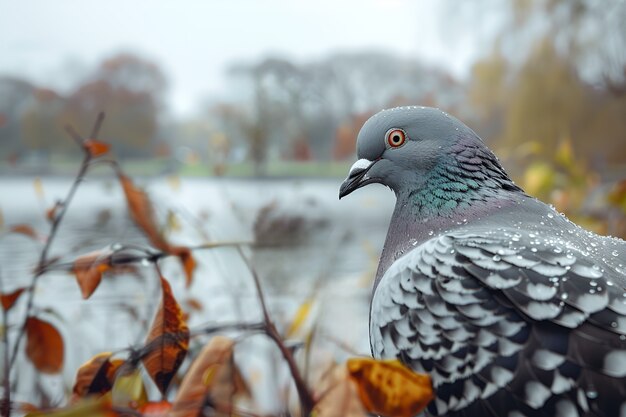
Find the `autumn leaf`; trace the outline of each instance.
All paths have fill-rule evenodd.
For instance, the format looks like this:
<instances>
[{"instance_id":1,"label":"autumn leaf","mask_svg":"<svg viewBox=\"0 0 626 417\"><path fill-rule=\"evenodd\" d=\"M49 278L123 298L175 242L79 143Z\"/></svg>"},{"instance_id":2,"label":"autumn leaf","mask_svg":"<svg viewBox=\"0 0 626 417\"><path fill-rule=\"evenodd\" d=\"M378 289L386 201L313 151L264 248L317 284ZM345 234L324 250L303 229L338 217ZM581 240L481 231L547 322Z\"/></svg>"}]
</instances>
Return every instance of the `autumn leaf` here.
<instances>
[{"instance_id":1,"label":"autumn leaf","mask_svg":"<svg viewBox=\"0 0 626 417\"><path fill-rule=\"evenodd\" d=\"M33 181L33 185L35 193L36 194L38 198L43 199L44 197L44 191L42 182L40 177L36 177Z\"/></svg>"},{"instance_id":2,"label":"autumn leaf","mask_svg":"<svg viewBox=\"0 0 626 417\"><path fill-rule=\"evenodd\" d=\"M142 230L153 246L165 252L179 257L183 267L186 277L186 286L188 287L192 284L193 274L196 266L196 262L189 248L181 246L172 246L163 236L158 228L152 203L146 193L135 186L130 178L120 172L119 177L127 202L131 217L137 226Z\"/></svg>"},{"instance_id":3,"label":"autumn leaf","mask_svg":"<svg viewBox=\"0 0 626 417\"><path fill-rule=\"evenodd\" d=\"M26 333L26 355L39 372L51 374L61 372L64 362L64 342L58 330L51 324L36 317L32 316L27 318L25 327Z\"/></svg>"},{"instance_id":4,"label":"autumn leaf","mask_svg":"<svg viewBox=\"0 0 626 417\"><path fill-rule=\"evenodd\" d=\"M292 322L287 331L286 336L289 338L294 336L307 320L310 314L313 305L314 299L306 299L299 307Z\"/></svg>"},{"instance_id":5,"label":"autumn leaf","mask_svg":"<svg viewBox=\"0 0 626 417\"><path fill-rule=\"evenodd\" d=\"M156 222L153 205L148 196L144 191L135 186L131 179L120 172L119 179L123 189L132 219L143 232L154 246L166 252L170 252L170 246L160 233Z\"/></svg>"},{"instance_id":6,"label":"autumn leaf","mask_svg":"<svg viewBox=\"0 0 626 417\"><path fill-rule=\"evenodd\" d=\"M104 142L99 141L94 139L88 139L83 142L84 149L88 152L91 157L97 157L108 153L110 149L110 145Z\"/></svg>"},{"instance_id":7,"label":"autumn leaf","mask_svg":"<svg viewBox=\"0 0 626 417\"><path fill-rule=\"evenodd\" d=\"M3 309L6 311L10 310L19 297L23 292L26 288L20 288L8 294L0 294L0 300L2 304Z\"/></svg>"},{"instance_id":8,"label":"autumn leaf","mask_svg":"<svg viewBox=\"0 0 626 417\"><path fill-rule=\"evenodd\" d=\"M185 357L188 350L189 330L183 319L183 312L173 295L169 283L161 276L162 294L162 299L152 324L146 343L146 348L148 352L143 359L144 367L163 395L165 393L172 379Z\"/></svg>"},{"instance_id":9,"label":"autumn leaf","mask_svg":"<svg viewBox=\"0 0 626 417\"><path fill-rule=\"evenodd\" d=\"M233 396L239 393L249 396L249 391L233 361L234 340L221 336L216 336L211 339L196 358L187 372L174 399L171 417L194 417L200 414L201 409L209 396L212 404L219 410L221 406L226 410L232 407ZM230 415L228 412L223 415ZM219 411L217 415L222 415Z\"/></svg>"},{"instance_id":10,"label":"autumn leaf","mask_svg":"<svg viewBox=\"0 0 626 417\"><path fill-rule=\"evenodd\" d=\"M9 230L10 233L13 233L22 234L31 238L36 239L38 238L38 234L36 232L30 225L24 224L16 224L18 225L11 226Z\"/></svg>"},{"instance_id":11,"label":"autumn leaf","mask_svg":"<svg viewBox=\"0 0 626 417\"><path fill-rule=\"evenodd\" d=\"M113 252L108 249L103 249L105 250L94 251L81 256L76 259L73 266L73 271L76 276L77 282L81 290L83 299L89 298L100 284L103 273L111 269L110 261L110 257Z\"/></svg>"},{"instance_id":12,"label":"autumn leaf","mask_svg":"<svg viewBox=\"0 0 626 417\"><path fill-rule=\"evenodd\" d=\"M104 352L94 356L90 360L85 363L78 369L73 390L73 402L90 394L103 394L108 392L112 389L116 371L125 361L118 359L111 360L112 352Z\"/></svg>"},{"instance_id":13,"label":"autumn leaf","mask_svg":"<svg viewBox=\"0 0 626 417\"><path fill-rule=\"evenodd\" d=\"M385 416L404 417L411 417L419 414L434 397L430 375L415 373L397 360L377 360L366 358L354 358L347 361L347 368L351 378L356 383L362 403L369 412Z\"/></svg>"},{"instance_id":14,"label":"autumn leaf","mask_svg":"<svg viewBox=\"0 0 626 417\"><path fill-rule=\"evenodd\" d=\"M147 395L141 373L139 368L134 369L120 370L120 374L115 379L111 392L112 404L117 407L127 407L137 409L143 406L147 401Z\"/></svg>"},{"instance_id":15,"label":"autumn leaf","mask_svg":"<svg viewBox=\"0 0 626 417\"><path fill-rule=\"evenodd\" d=\"M318 386L320 392L314 409L312 414L316 417L367 417L368 414L362 402L356 385L352 380L346 366L336 366L327 371Z\"/></svg>"},{"instance_id":16,"label":"autumn leaf","mask_svg":"<svg viewBox=\"0 0 626 417\"><path fill-rule=\"evenodd\" d=\"M163 417L167 416L169 412L172 408L172 404L166 401L160 401L158 402L148 402L145 404L138 410L142 417Z\"/></svg>"},{"instance_id":17,"label":"autumn leaf","mask_svg":"<svg viewBox=\"0 0 626 417\"><path fill-rule=\"evenodd\" d=\"M201 311L204 309L203 305L201 301L195 298L190 297L185 300L185 302L189 307L191 309L197 311Z\"/></svg>"},{"instance_id":18,"label":"autumn leaf","mask_svg":"<svg viewBox=\"0 0 626 417\"><path fill-rule=\"evenodd\" d=\"M182 264L186 279L185 283L187 288L189 288L192 282L193 278L193 273L196 267L196 262L194 258L190 249L186 247L182 247L177 247L171 248L170 252L175 255L178 256Z\"/></svg>"}]
</instances>

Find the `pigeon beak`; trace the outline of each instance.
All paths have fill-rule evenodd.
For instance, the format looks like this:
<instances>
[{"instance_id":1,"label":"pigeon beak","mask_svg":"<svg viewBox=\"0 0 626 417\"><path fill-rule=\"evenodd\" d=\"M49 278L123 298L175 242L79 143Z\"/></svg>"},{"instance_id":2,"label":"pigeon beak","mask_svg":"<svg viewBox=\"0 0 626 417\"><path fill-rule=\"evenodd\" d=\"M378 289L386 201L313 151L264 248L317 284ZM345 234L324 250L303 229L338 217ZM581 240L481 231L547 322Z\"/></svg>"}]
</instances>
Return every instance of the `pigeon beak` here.
<instances>
[{"instance_id":1,"label":"pigeon beak","mask_svg":"<svg viewBox=\"0 0 626 417\"><path fill-rule=\"evenodd\" d=\"M366 175L376 161L372 161L365 159L360 159L354 163L350 169L349 174L340 187L339 194L339 199L346 196L355 190L371 182L371 178Z\"/></svg>"}]
</instances>

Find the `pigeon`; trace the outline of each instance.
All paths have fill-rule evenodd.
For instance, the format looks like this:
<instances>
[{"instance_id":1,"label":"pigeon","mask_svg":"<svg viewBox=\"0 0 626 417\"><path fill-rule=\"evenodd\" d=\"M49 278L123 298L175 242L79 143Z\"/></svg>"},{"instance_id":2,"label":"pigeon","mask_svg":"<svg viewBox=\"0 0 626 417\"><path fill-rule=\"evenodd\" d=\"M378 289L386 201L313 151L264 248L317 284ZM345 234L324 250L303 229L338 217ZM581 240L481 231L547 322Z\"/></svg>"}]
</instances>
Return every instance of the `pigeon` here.
<instances>
[{"instance_id":1,"label":"pigeon","mask_svg":"<svg viewBox=\"0 0 626 417\"><path fill-rule=\"evenodd\" d=\"M414 371L430 374L435 396L423 412L426 416L561 417L604 416L626 417L626 242L617 238L600 236L576 225L553 207L533 198L511 180L495 155L477 134L459 120L438 109L414 106L383 110L366 121L357 137L357 159L340 188L340 199L366 184L380 183L394 190L396 202L374 283L370 311L370 347L375 359L398 359Z\"/></svg>"}]
</instances>

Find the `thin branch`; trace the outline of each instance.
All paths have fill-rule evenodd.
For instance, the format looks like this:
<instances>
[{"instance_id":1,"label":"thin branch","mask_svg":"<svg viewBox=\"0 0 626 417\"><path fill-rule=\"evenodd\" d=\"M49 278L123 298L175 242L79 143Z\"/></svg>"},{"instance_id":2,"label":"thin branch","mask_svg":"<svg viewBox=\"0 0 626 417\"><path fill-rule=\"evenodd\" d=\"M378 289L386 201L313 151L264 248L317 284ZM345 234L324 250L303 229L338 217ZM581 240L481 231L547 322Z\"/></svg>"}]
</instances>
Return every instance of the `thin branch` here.
<instances>
[{"instance_id":1,"label":"thin branch","mask_svg":"<svg viewBox=\"0 0 626 417\"><path fill-rule=\"evenodd\" d=\"M66 197L63 201L59 212L53 220L49 236L41 252L36 269L30 284L26 290L28 294L25 319L20 331L17 336L10 360L10 368L13 368L17 356L20 343L25 333L27 320L33 307L34 291L39 277L43 274L47 264L48 254L52 244L57 234L59 226L65 215L68 207L76 192L79 185L83 180L88 168L88 163L91 158L89 154L85 154L84 160L76 177Z\"/></svg>"},{"instance_id":2,"label":"thin branch","mask_svg":"<svg viewBox=\"0 0 626 417\"><path fill-rule=\"evenodd\" d=\"M144 262L147 261L151 263L156 262L166 257L179 256L173 253L162 251L155 251L151 248L135 245L125 245L109 255L96 261L100 264L105 263L111 266L120 266ZM78 269L87 269L94 265L94 261L89 260L81 261L77 261L65 262L49 263L42 268L42 273L53 271L65 271L69 272ZM192 251L203 250L208 250L226 247L237 247L241 245L252 245L252 242L246 241L226 241L222 242L210 242L186 248ZM137 254L132 254L124 251L129 249L141 252Z\"/></svg>"},{"instance_id":3,"label":"thin branch","mask_svg":"<svg viewBox=\"0 0 626 417\"><path fill-rule=\"evenodd\" d=\"M32 310L36 285L40 276L42 275L48 264L48 256L52 243L57 235L58 229L79 186L88 170L92 156L86 151L79 170L70 188L66 197L60 202L60 210L52 220L49 236L45 243L40 255L36 269L30 284L27 288L28 295L24 321L17 336L10 359L8 373L13 369L17 357L20 344L26 331L26 324ZM76 131L73 127L68 125L65 129L75 142L84 150L83 139ZM95 124L93 131L97 132L104 116L105 115L101 114Z\"/></svg>"},{"instance_id":4,"label":"thin branch","mask_svg":"<svg viewBox=\"0 0 626 417\"><path fill-rule=\"evenodd\" d=\"M105 117L105 113L104 112L100 112L97 117L97 118L96 122L95 122L90 135L88 138L91 139L96 139L98 135Z\"/></svg>"},{"instance_id":5,"label":"thin branch","mask_svg":"<svg viewBox=\"0 0 626 417\"><path fill-rule=\"evenodd\" d=\"M302 377L290 349L285 344L282 338L271 319L268 311L259 278L257 272L243 252L241 245L236 248L249 270L253 278L266 327L265 332L268 337L273 340L276 345L281 352L288 366L299 396L303 415L309 416L314 407L315 403L311 394L306 385L306 383Z\"/></svg>"},{"instance_id":6,"label":"thin branch","mask_svg":"<svg viewBox=\"0 0 626 417\"><path fill-rule=\"evenodd\" d=\"M3 417L10 417L11 411L11 395L10 378L9 355L8 323L7 316L7 312L2 305L2 324L3 328L2 337L2 341L4 349L3 355L4 367L3 383L2 384L4 391L2 401L0 405L0 415ZM1 273L0 276L0 292L3 293L4 291Z\"/></svg>"}]
</instances>

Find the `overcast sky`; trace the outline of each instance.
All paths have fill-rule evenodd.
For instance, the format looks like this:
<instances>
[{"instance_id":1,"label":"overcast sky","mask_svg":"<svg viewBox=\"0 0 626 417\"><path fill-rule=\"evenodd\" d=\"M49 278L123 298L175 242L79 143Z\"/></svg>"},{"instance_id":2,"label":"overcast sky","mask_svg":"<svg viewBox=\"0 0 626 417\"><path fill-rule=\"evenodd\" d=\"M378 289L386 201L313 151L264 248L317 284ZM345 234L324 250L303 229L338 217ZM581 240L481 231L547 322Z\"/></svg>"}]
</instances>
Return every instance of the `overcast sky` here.
<instances>
[{"instance_id":1,"label":"overcast sky","mask_svg":"<svg viewBox=\"0 0 626 417\"><path fill-rule=\"evenodd\" d=\"M213 94L225 94L222 75L226 66L236 60L249 60L270 54L286 56L298 60L311 60L333 51L375 48L421 58L444 65L459 75L465 71L473 51L465 45L452 45L440 36L437 0L429 0L196 0L158 1L152 0L0 0L0 75L18 75L39 84L63 90L68 82L91 68L104 57L120 51L136 52L158 63L169 79L168 106L176 115L190 114L201 99Z\"/></svg>"}]
</instances>

